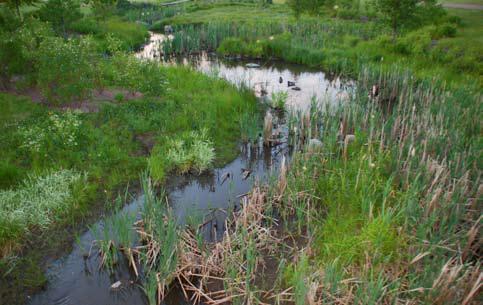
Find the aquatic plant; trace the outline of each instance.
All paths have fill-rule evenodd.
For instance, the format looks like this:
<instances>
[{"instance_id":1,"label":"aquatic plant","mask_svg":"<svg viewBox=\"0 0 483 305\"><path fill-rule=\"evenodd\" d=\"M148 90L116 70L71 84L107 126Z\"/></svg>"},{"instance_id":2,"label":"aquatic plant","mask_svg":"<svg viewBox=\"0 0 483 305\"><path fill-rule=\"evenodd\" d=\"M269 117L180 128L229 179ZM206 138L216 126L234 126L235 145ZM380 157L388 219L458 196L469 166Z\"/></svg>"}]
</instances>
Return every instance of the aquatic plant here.
<instances>
[{"instance_id":1,"label":"aquatic plant","mask_svg":"<svg viewBox=\"0 0 483 305\"><path fill-rule=\"evenodd\" d=\"M284 91L280 91L278 92L273 92L271 98L271 107L276 109L284 111L286 106L286 104L288 97L288 92Z\"/></svg>"},{"instance_id":2,"label":"aquatic plant","mask_svg":"<svg viewBox=\"0 0 483 305\"><path fill-rule=\"evenodd\" d=\"M168 149L166 159L175 169L181 173L186 173L191 170L195 170L199 174L201 173L210 167L215 157L213 145L211 141L208 137L207 130L203 129L199 132L194 131L184 135L180 138L172 139L168 139Z\"/></svg>"},{"instance_id":3,"label":"aquatic plant","mask_svg":"<svg viewBox=\"0 0 483 305\"><path fill-rule=\"evenodd\" d=\"M240 115L239 122L241 133L241 140L246 143L254 143L258 138L261 130L260 125L260 117L258 112L255 113L245 112Z\"/></svg>"}]
</instances>

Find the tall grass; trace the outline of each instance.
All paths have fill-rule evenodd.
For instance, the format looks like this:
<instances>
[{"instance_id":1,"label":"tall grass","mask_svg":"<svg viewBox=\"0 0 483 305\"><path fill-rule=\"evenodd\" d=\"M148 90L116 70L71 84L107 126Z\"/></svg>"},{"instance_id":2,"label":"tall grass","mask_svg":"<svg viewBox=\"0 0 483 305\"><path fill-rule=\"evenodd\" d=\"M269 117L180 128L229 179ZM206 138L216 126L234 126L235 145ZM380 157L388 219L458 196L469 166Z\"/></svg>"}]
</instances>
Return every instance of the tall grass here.
<instances>
[{"instance_id":1,"label":"tall grass","mask_svg":"<svg viewBox=\"0 0 483 305\"><path fill-rule=\"evenodd\" d=\"M320 301L331 301L343 297L352 302L367 304L374 303L390 304L397 299L443 304L455 304L474 298L473 288L479 285L476 277L470 278L480 269L475 250L476 245L472 233L479 224L480 211L465 203L472 198L479 198L479 135L481 127L478 117L481 112L481 96L468 88L448 92L442 84L432 81L418 81L401 69L389 73L382 70L364 69L359 76L358 89L350 102L318 112L319 116L304 115L293 123L298 130L321 123L324 131L318 136L324 144L322 155L296 155L289 177L286 201L308 217L296 217L315 238L311 246L315 251L311 260L318 262L323 281L330 284L332 294L326 294L320 285ZM368 94L375 83L381 90L377 98ZM443 287L458 286L460 295L453 290L445 292ZM342 286L340 278L359 278L356 282L347 281ZM350 142L344 141L348 135L356 139ZM310 124L302 123L310 116Z\"/></svg>"}]
</instances>

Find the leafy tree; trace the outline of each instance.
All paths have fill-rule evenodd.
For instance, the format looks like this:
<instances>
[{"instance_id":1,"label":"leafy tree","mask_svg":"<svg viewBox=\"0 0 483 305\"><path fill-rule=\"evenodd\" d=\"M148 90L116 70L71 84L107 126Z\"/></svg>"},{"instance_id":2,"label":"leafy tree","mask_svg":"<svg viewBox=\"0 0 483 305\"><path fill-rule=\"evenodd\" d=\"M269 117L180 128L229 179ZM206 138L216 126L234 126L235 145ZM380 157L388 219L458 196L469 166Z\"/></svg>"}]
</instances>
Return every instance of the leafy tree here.
<instances>
[{"instance_id":1,"label":"leafy tree","mask_svg":"<svg viewBox=\"0 0 483 305\"><path fill-rule=\"evenodd\" d=\"M15 18L13 14L9 14L5 15L0 13L0 79L2 87L7 88L10 84L11 77L15 75L27 75L34 71L34 62L37 60L38 50L41 43L47 37L52 37L54 34L50 26L47 26L45 23L35 19L27 19L24 23L20 23L19 19Z\"/></svg>"},{"instance_id":2,"label":"leafy tree","mask_svg":"<svg viewBox=\"0 0 483 305\"><path fill-rule=\"evenodd\" d=\"M39 0L0 0L0 4L2 3L6 5L10 8L13 9L15 9L17 14L19 18L21 18L20 7L24 5L31 5L35 3L39 2Z\"/></svg>"},{"instance_id":3,"label":"leafy tree","mask_svg":"<svg viewBox=\"0 0 483 305\"><path fill-rule=\"evenodd\" d=\"M80 6L78 2L74 0L49 0L39 11L39 15L42 20L50 22L53 27L58 33L61 32L66 36L66 29L74 22L78 20L82 17L80 10Z\"/></svg>"},{"instance_id":4,"label":"leafy tree","mask_svg":"<svg viewBox=\"0 0 483 305\"><path fill-rule=\"evenodd\" d=\"M392 29L394 40L403 27L413 25L418 23L421 24L426 23L424 19L431 19L438 15L436 12L441 12L441 8L438 4L436 0L375 0L374 5L377 11L379 11L384 17L385 21L389 24Z\"/></svg>"}]
</instances>

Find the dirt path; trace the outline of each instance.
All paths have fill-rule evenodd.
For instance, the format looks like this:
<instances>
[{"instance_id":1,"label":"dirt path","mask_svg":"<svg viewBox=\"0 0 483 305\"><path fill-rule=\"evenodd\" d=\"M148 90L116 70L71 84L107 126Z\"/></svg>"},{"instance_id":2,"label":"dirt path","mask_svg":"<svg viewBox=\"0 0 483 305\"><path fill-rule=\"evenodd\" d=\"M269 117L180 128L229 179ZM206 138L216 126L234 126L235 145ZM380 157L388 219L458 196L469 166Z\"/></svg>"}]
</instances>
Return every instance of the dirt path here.
<instances>
[{"instance_id":1,"label":"dirt path","mask_svg":"<svg viewBox=\"0 0 483 305\"><path fill-rule=\"evenodd\" d=\"M483 5L477 4L458 3L445 3L444 2L443 7L448 8L458 9L475 10L483 10Z\"/></svg>"}]
</instances>

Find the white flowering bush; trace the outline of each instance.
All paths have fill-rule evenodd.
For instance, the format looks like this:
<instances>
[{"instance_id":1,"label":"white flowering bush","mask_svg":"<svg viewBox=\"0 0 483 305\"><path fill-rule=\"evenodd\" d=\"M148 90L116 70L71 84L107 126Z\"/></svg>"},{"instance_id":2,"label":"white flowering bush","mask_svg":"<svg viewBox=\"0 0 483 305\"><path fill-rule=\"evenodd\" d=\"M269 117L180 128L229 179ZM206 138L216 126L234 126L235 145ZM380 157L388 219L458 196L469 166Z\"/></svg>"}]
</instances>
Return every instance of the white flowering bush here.
<instances>
[{"instance_id":1,"label":"white flowering bush","mask_svg":"<svg viewBox=\"0 0 483 305\"><path fill-rule=\"evenodd\" d=\"M0 246L27 233L33 228L45 229L52 225L60 215L64 215L74 208L76 201L74 190L76 186L81 186L86 184L87 175L71 170L61 170L42 176L30 176L17 189L4 190L0 191Z\"/></svg>"},{"instance_id":2,"label":"white flowering bush","mask_svg":"<svg viewBox=\"0 0 483 305\"><path fill-rule=\"evenodd\" d=\"M49 113L48 118L44 121L36 125L18 127L22 143L21 147L32 152L38 152L47 151L50 145L55 145L56 149L71 149L76 147L79 145L78 141L81 130L81 126L82 122L77 112L69 110L61 114Z\"/></svg>"}]
</instances>

